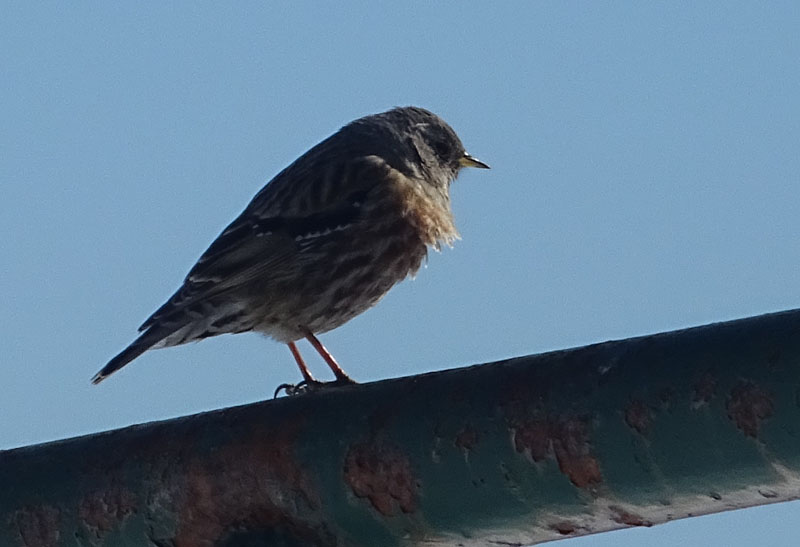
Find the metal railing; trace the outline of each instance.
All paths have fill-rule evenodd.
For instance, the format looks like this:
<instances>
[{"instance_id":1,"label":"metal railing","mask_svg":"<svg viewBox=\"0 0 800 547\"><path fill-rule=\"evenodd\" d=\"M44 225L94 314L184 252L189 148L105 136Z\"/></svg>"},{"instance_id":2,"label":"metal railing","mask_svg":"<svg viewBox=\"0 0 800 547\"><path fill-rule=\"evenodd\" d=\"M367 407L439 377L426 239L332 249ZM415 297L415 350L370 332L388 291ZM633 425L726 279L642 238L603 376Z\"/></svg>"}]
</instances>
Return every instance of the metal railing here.
<instances>
[{"instance_id":1,"label":"metal railing","mask_svg":"<svg viewBox=\"0 0 800 547\"><path fill-rule=\"evenodd\" d=\"M0 545L48 546L287 546L524 545L632 526L648 526L679 518L800 498L800 310L469 367L327 390L0 453Z\"/></svg>"}]
</instances>

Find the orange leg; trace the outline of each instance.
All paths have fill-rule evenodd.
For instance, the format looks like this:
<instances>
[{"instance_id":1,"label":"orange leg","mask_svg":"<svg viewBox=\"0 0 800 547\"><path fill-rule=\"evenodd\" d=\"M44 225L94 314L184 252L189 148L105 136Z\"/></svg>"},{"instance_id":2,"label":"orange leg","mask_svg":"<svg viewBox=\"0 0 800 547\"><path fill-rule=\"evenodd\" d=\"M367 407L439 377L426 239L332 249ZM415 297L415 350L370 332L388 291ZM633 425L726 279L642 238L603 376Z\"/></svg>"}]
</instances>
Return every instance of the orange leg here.
<instances>
[{"instance_id":1,"label":"orange leg","mask_svg":"<svg viewBox=\"0 0 800 547\"><path fill-rule=\"evenodd\" d=\"M313 384L318 383L311 374L300 353L294 342L290 342L287 344L303 376L305 381L309 384Z\"/></svg>"},{"instance_id":2,"label":"orange leg","mask_svg":"<svg viewBox=\"0 0 800 547\"><path fill-rule=\"evenodd\" d=\"M318 339L314 335L311 331L305 329L305 337L318 352L336 376L337 381L347 383L355 383L344 371L330 353Z\"/></svg>"}]
</instances>

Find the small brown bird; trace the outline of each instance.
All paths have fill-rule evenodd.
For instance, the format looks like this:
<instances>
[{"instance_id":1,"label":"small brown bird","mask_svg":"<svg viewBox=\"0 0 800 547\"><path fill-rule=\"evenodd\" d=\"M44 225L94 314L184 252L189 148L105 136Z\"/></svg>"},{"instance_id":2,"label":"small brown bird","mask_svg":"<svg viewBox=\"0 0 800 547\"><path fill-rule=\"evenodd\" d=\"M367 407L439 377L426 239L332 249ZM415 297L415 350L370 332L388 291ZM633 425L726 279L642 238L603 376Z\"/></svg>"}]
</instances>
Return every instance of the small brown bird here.
<instances>
[{"instance_id":1,"label":"small brown bird","mask_svg":"<svg viewBox=\"0 0 800 547\"><path fill-rule=\"evenodd\" d=\"M438 250L442 243L449 244L458 237L450 205L449 188L462 167L489 168L486 164L468 155L455 131L439 117L423 108L404 107L354 120L304 154L261 189L240 216L229 225L200 258L175 294L142 324L139 337L98 372L92 380L95 385L149 349L168 347L227 333L258 331L288 345L308 387L321 385L310 373L294 342L306 337L332 370L338 383L353 382L314 335L336 328L376 304L398 282L417 272L430 246Z\"/></svg>"}]
</instances>

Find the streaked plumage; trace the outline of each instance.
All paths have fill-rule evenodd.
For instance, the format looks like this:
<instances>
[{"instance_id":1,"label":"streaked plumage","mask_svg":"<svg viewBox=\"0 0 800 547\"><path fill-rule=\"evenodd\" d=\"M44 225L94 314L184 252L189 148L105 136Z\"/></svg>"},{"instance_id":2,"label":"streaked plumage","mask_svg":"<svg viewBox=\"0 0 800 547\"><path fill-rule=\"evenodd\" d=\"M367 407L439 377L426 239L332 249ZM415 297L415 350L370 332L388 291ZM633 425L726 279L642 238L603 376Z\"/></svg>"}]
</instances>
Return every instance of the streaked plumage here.
<instances>
[{"instance_id":1,"label":"streaked plumage","mask_svg":"<svg viewBox=\"0 0 800 547\"><path fill-rule=\"evenodd\" d=\"M201 256L176 293L140 326L140 337L105 366L92 380L97 383L149 349L173 346L221 334L257 331L289 345L307 382L315 382L299 356L294 341L307 337L335 372L338 380L349 380L314 336L338 327L377 303L395 283L417 272L430 246L437 249L458 237L450 207L449 186L463 166L488 167L466 153L456 133L439 117L422 108L406 107L355 120L305 153L268 183Z\"/></svg>"}]
</instances>

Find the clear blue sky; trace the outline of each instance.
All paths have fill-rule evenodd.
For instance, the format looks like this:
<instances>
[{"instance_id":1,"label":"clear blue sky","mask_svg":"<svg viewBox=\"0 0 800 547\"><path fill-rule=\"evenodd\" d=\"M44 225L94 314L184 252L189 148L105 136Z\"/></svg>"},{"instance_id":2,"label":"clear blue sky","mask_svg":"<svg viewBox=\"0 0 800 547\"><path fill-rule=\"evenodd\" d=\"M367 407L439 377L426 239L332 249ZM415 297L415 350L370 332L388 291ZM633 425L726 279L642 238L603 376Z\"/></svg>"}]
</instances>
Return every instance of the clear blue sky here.
<instances>
[{"instance_id":1,"label":"clear blue sky","mask_svg":"<svg viewBox=\"0 0 800 547\"><path fill-rule=\"evenodd\" d=\"M452 249L433 256L416 280L401 284L376 308L322 338L352 375L362 382L800 307L800 5L796 2L583 2L511 2L420 2L403 8L351 3L159 3L5 3L0 28L0 252L3 257L0 279L0 449L260 400L299 376L286 347L256 335L229 336L147 354L97 388L88 384L93 373L134 338L136 327L172 293L202 251L263 184L295 157L351 119L398 105L422 105L440 114L459 132L469 151L493 165L493 171L466 171L453 187L454 210L463 239ZM800 531L800 505L793 503L572 540L574 546L795 545ZM323 375L324 365L303 345L313 369Z\"/></svg>"}]
</instances>

